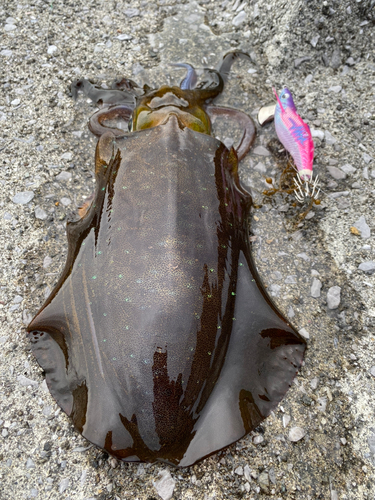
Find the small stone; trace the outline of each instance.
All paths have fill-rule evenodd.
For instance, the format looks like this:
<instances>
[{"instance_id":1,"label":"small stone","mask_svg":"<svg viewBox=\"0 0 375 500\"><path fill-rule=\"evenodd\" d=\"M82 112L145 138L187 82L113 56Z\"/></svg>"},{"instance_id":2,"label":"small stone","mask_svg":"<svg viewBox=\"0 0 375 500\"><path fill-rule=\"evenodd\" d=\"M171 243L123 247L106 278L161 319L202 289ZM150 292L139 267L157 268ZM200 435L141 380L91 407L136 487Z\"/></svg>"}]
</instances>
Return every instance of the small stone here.
<instances>
[{"instance_id":1,"label":"small stone","mask_svg":"<svg viewBox=\"0 0 375 500\"><path fill-rule=\"evenodd\" d=\"M13 299L13 303L19 304L20 303L23 301L23 297L19 295L16 295Z\"/></svg>"},{"instance_id":2,"label":"small stone","mask_svg":"<svg viewBox=\"0 0 375 500\"><path fill-rule=\"evenodd\" d=\"M45 256L43 263L43 268L46 269L49 267L52 262L52 258L51 257L47 255L48 256Z\"/></svg>"},{"instance_id":3,"label":"small stone","mask_svg":"<svg viewBox=\"0 0 375 500\"><path fill-rule=\"evenodd\" d=\"M322 284L320 280L316 278L313 278L313 279L311 287L311 296L315 298L321 297L320 296L321 288L322 288Z\"/></svg>"},{"instance_id":4,"label":"small stone","mask_svg":"<svg viewBox=\"0 0 375 500\"><path fill-rule=\"evenodd\" d=\"M330 287L327 293L327 304L329 309L337 309L340 304L340 300L341 288L338 286L332 286L334 287Z\"/></svg>"},{"instance_id":5,"label":"small stone","mask_svg":"<svg viewBox=\"0 0 375 500\"><path fill-rule=\"evenodd\" d=\"M275 485L276 483L276 476L274 468L271 468L268 473L270 481L271 481L271 483Z\"/></svg>"},{"instance_id":6,"label":"small stone","mask_svg":"<svg viewBox=\"0 0 375 500\"><path fill-rule=\"evenodd\" d=\"M24 376L24 375L20 375L16 377L21 386L27 387L28 386L38 387L38 382L35 381Z\"/></svg>"},{"instance_id":7,"label":"small stone","mask_svg":"<svg viewBox=\"0 0 375 500\"><path fill-rule=\"evenodd\" d=\"M261 473L258 478L258 483L261 489L264 493L269 493L269 477L268 473L264 471L264 472Z\"/></svg>"},{"instance_id":8,"label":"small stone","mask_svg":"<svg viewBox=\"0 0 375 500\"><path fill-rule=\"evenodd\" d=\"M133 39L133 36L128 34L121 34L116 38L122 41L128 41Z\"/></svg>"},{"instance_id":9,"label":"small stone","mask_svg":"<svg viewBox=\"0 0 375 500\"><path fill-rule=\"evenodd\" d=\"M278 297L280 294L281 286L276 284L271 284L269 288L271 296Z\"/></svg>"},{"instance_id":10,"label":"small stone","mask_svg":"<svg viewBox=\"0 0 375 500\"><path fill-rule=\"evenodd\" d=\"M317 386L318 386L319 380L317 377L315 377L311 380L310 385L313 390L316 390Z\"/></svg>"},{"instance_id":11,"label":"small stone","mask_svg":"<svg viewBox=\"0 0 375 500\"><path fill-rule=\"evenodd\" d=\"M110 16L107 15L102 18L102 21L105 25L110 26L114 23L113 22Z\"/></svg>"},{"instance_id":12,"label":"small stone","mask_svg":"<svg viewBox=\"0 0 375 500\"><path fill-rule=\"evenodd\" d=\"M28 469L35 468L35 464L31 458L28 458L26 464L26 468Z\"/></svg>"},{"instance_id":13,"label":"small stone","mask_svg":"<svg viewBox=\"0 0 375 500\"><path fill-rule=\"evenodd\" d=\"M141 476L145 474L145 471L144 464L139 464L137 469L136 474L137 476Z\"/></svg>"},{"instance_id":14,"label":"small stone","mask_svg":"<svg viewBox=\"0 0 375 500\"><path fill-rule=\"evenodd\" d=\"M168 469L163 469L165 470L160 471L158 475L160 479L156 481L153 481L153 485L160 497L164 500L170 500L172 497L176 482L172 477Z\"/></svg>"},{"instance_id":15,"label":"small stone","mask_svg":"<svg viewBox=\"0 0 375 500\"><path fill-rule=\"evenodd\" d=\"M17 26L13 24L5 24L4 29L5 31L9 32L14 30L17 29Z\"/></svg>"},{"instance_id":16,"label":"small stone","mask_svg":"<svg viewBox=\"0 0 375 500\"><path fill-rule=\"evenodd\" d=\"M249 482L251 481L251 470L249 466L247 465L246 464L243 470L244 475L245 479Z\"/></svg>"},{"instance_id":17,"label":"small stone","mask_svg":"<svg viewBox=\"0 0 375 500\"><path fill-rule=\"evenodd\" d=\"M312 74L308 74L310 75L307 75L304 81L305 84L308 85L310 84L313 79L313 75Z\"/></svg>"},{"instance_id":18,"label":"small stone","mask_svg":"<svg viewBox=\"0 0 375 500\"><path fill-rule=\"evenodd\" d=\"M37 208L36 206L34 213L36 218L40 220L46 220L48 216L46 212L41 208L38 206Z\"/></svg>"},{"instance_id":19,"label":"small stone","mask_svg":"<svg viewBox=\"0 0 375 500\"><path fill-rule=\"evenodd\" d=\"M67 198L68 197L64 197L60 199L60 203L64 206L68 206L72 203L71 199Z\"/></svg>"},{"instance_id":20,"label":"small stone","mask_svg":"<svg viewBox=\"0 0 375 500\"><path fill-rule=\"evenodd\" d=\"M246 15L245 11L241 11L237 16L235 16L232 22L232 24L236 27L240 26L246 19Z\"/></svg>"},{"instance_id":21,"label":"small stone","mask_svg":"<svg viewBox=\"0 0 375 500\"><path fill-rule=\"evenodd\" d=\"M322 140L324 139L325 135L324 131L317 129L311 129L311 134L313 138L316 137Z\"/></svg>"},{"instance_id":22,"label":"small stone","mask_svg":"<svg viewBox=\"0 0 375 500\"><path fill-rule=\"evenodd\" d=\"M140 10L136 8L128 8L130 9L126 9L124 12L127 17L131 18L135 17L140 16Z\"/></svg>"},{"instance_id":23,"label":"small stone","mask_svg":"<svg viewBox=\"0 0 375 500\"><path fill-rule=\"evenodd\" d=\"M257 445L263 442L264 441L264 437L261 435L256 435L255 437L254 435L253 442L256 446Z\"/></svg>"},{"instance_id":24,"label":"small stone","mask_svg":"<svg viewBox=\"0 0 375 500\"><path fill-rule=\"evenodd\" d=\"M368 154L367 153L363 153L362 158L363 156L363 159L365 162L367 164L371 162L373 158Z\"/></svg>"},{"instance_id":25,"label":"small stone","mask_svg":"<svg viewBox=\"0 0 375 500\"><path fill-rule=\"evenodd\" d=\"M369 179L368 168L369 167L365 167L362 172L362 177L367 180Z\"/></svg>"},{"instance_id":26,"label":"small stone","mask_svg":"<svg viewBox=\"0 0 375 500\"><path fill-rule=\"evenodd\" d=\"M239 466L234 470L235 474L236 474L240 476L244 475L244 471L242 466Z\"/></svg>"},{"instance_id":27,"label":"small stone","mask_svg":"<svg viewBox=\"0 0 375 500\"><path fill-rule=\"evenodd\" d=\"M308 339L310 338L309 333L305 328L303 328L298 331L298 332L303 338Z\"/></svg>"},{"instance_id":28,"label":"small stone","mask_svg":"<svg viewBox=\"0 0 375 500\"><path fill-rule=\"evenodd\" d=\"M311 57L307 56L302 56L304 57L300 57L294 60L294 67L296 68L300 66L303 63L311 60Z\"/></svg>"},{"instance_id":29,"label":"small stone","mask_svg":"<svg viewBox=\"0 0 375 500\"><path fill-rule=\"evenodd\" d=\"M23 191L25 192L20 192L16 193L12 200L15 204L26 204L30 202L34 197L34 192L32 191Z\"/></svg>"},{"instance_id":30,"label":"small stone","mask_svg":"<svg viewBox=\"0 0 375 500\"><path fill-rule=\"evenodd\" d=\"M59 493L61 494L66 491L69 487L70 483L69 478L65 478L63 479L62 479L59 485Z\"/></svg>"},{"instance_id":31,"label":"small stone","mask_svg":"<svg viewBox=\"0 0 375 500\"><path fill-rule=\"evenodd\" d=\"M342 89L343 88L339 85L335 85L337 86L332 86L328 89L328 93L329 92L339 93Z\"/></svg>"},{"instance_id":32,"label":"small stone","mask_svg":"<svg viewBox=\"0 0 375 500\"><path fill-rule=\"evenodd\" d=\"M52 406L47 405L43 408L42 413L45 416L49 416L51 413L53 408L52 407Z\"/></svg>"},{"instance_id":33,"label":"small stone","mask_svg":"<svg viewBox=\"0 0 375 500\"><path fill-rule=\"evenodd\" d=\"M57 51L57 46L53 45L49 45L51 46L48 46L47 53L50 55L55 54L53 53Z\"/></svg>"},{"instance_id":34,"label":"small stone","mask_svg":"<svg viewBox=\"0 0 375 500\"><path fill-rule=\"evenodd\" d=\"M73 158L73 153L71 152L67 152L65 153L61 156L62 161L63 160L66 160L71 161Z\"/></svg>"},{"instance_id":35,"label":"small stone","mask_svg":"<svg viewBox=\"0 0 375 500\"><path fill-rule=\"evenodd\" d=\"M375 262L373 261L368 261L361 263L358 267L358 269L368 274L373 274L375 270Z\"/></svg>"},{"instance_id":36,"label":"small stone","mask_svg":"<svg viewBox=\"0 0 375 500\"><path fill-rule=\"evenodd\" d=\"M304 429L300 427L297 426L290 429L289 433L288 438L291 442L297 442L302 439L305 435L306 434Z\"/></svg>"},{"instance_id":37,"label":"small stone","mask_svg":"<svg viewBox=\"0 0 375 500\"><path fill-rule=\"evenodd\" d=\"M375 366L372 366L369 371L371 375L375 378Z\"/></svg>"},{"instance_id":38,"label":"small stone","mask_svg":"<svg viewBox=\"0 0 375 500\"><path fill-rule=\"evenodd\" d=\"M340 440L343 446L344 444L344 447L347 443L347 440L344 438L340 438Z\"/></svg>"},{"instance_id":39,"label":"small stone","mask_svg":"<svg viewBox=\"0 0 375 500\"><path fill-rule=\"evenodd\" d=\"M284 283L289 284L295 284L297 283L296 276L297 275L289 275L289 277L288 275L284 281Z\"/></svg>"},{"instance_id":40,"label":"small stone","mask_svg":"<svg viewBox=\"0 0 375 500\"><path fill-rule=\"evenodd\" d=\"M309 262L310 261L310 257L304 252L297 254L296 257L300 258L306 261L307 262Z\"/></svg>"},{"instance_id":41,"label":"small stone","mask_svg":"<svg viewBox=\"0 0 375 500\"><path fill-rule=\"evenodd\" d=\"M331 176L337 180L341 180L346 178L346 174L343 171L336 167L332 166L328 166L327 169Z\"/></svg>"},{"instance_id":42,"label":"small stone","mask_svg":"<svg viewBox=\"0 0 375 500\"><path fill-rule=\"evenodd\" d=\"M330 132L326 130L325 133L325 140L327 145L332 145L336 143L337 141L331 134Z\"/></svg>"},{"instance_id":43,"label":"small stone","mask_svg":"<svg viewBox=\"0 0 375 500\"><path fill-rule=\"evenodd\" d=\"M362 216L354 223L354 227L358 229L360 231L362 239L366 239L370 238L371 234L371 231L369 226L368 225L364 216Z\"/></svg>"},{"instance_id":44,"label":"small stone","mask_svg":"<svg viewBox=\"0 0 375 500\"><path fill-rule=\"evenodd\" d=\"M353 57L349 57L345 62L348 66L353 66L355 65L355 61L354 61Z\"/></svg>"},{"instance_id":45,"label":"small stone","mask_svg":"<svg viewBox=\"0 0 375 500\"><path fill-rule=\"evenodd\" d=\"M291 419L290 415L286 414L284 414L282 418L282 420L284 428L286 428L289 424L291 420Z\"/></svg>"},{"instance_id":46,"label":"small stone","mask_svg":"<svg viewBox=\"0 0 375 500\"><path fill-rule=\"evenodd\" d=\"M294 317L295 315L294 311L292 306L289 306L287 315L290 319Z\"/></svg>"},{"instance_id":47,"label":"small stone","mask_svg":"<svg viewBox=\"0 0 375 500\"><path fill-rule=\"evenodd\" d=\"M55 177L55 180L60 181L67 181L71 179L72 177L72 176L71 172L63 171Z\"/></svg>"},{"instance_id":48,"label":"small stone","mask_svg":"<svg viewBox=\"0 0 375 500\"><path fill-rule=\"evenodd\" d=\"M342 171L348 175L356 172L357 169L351 165L350 164L346 164L340 167Z\"/></svg>"},{"instance_id":49,"label":"small stone","mask_svg":"<svg viewBox=\"0 0 375 500\"><path fill-rule=\"evenodd\" d=\"M332 68L337 69L340 67L341 63L341 53L339 48L335 48L332 55L331 59L330 64Z\"/></svg>"},{"instance_id":50,"label":"small stone","mask_svg":"<svg viewBox=\"0 0 375 500\"><path fill-rule=\"evenodd\" d=\"M9 212L5 212L3 215L3 219L6 220L12 220L13 216Z\"/></svg>"},{"instance_id":51,"label":"small stone","mask_svg":"<svg viewBox=\"0 0 375 500\"><path fill-rule=\"evenodd\" d=\"M270 151L268 151L264 146L258 145L260 146L255 147L253 151L254 154L262 156L269 156L271 155Z\"/></svg>"},{"instance_id":52,"label":"small stone","mask_svg":"<svg viewBox=\"0 0 375 500\"><path fill-rule=\"evenodd\" d=\"M136 62L132 67L132 73L135 77L136 76L144 70L144 67L138 62Z\"/></svg>"},{"instance_id":53,"label":"small stone","mask_svg":"<svg viewBox=\"0 0 375 500\"><path fill-rule=\"evenodd\" d=\"M350 228L350 232L355 235L358 236L360 236L361 233L360 232L356 227L352 226Z\"/></svg>"},{"instance_id":54,"label":"small stone","mask_svg":"<svg viewBox=\"0 0 375 500\"><path fill-rule=\"evenodd\" d=\"M0 51L0 55L4 56L5 57L11 57L13 53L12 50L6 49L4 49Z\"/></svg>"},{"instance_id":55,"label":"small stone","mask_svg":"<svg viewBox=\"0 0 375 500\"><path fill-rule=\"evenodd\" d=\"M316 35L310 40L310 44L315 48L317 45L318 41L320 37L320 35Z\"/></svg>"}]
</instances>

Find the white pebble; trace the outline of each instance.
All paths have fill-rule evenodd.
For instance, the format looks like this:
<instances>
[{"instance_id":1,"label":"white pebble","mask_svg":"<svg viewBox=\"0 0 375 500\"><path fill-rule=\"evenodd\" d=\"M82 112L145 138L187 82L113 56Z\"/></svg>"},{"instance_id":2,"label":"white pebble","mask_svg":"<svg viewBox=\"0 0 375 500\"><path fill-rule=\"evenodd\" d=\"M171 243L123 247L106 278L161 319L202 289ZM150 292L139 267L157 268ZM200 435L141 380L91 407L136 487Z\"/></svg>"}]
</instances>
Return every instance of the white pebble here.
<instances>
[{"instance_id":1,"label":"white pebble","mask_svg":"<svg viewBox=\"0 0 375 500\"><path fill-rule=\"evenodd\" d=\"M234 470L235 474L236 474L240 476L244 475L244 471L242 466L239 466Z\"/></svg>"},{"instance_id":2,"label":"white pebble","mask_svg":"<svg viewBox=\"0 0 375 500\"><path fill-rule=\"evenodd\" d=\"M176 482L172 477L168 469L163 469L165 470L160 471L158 475L159 475L160 479L152 482L159 496L164 500L170 500L172 497Z\"/></svg>"},{"instance_id":3,"label":"white pebble","mask_svg":"<svg viewBox=\"0 0 375 500\"><path fill-rule=\"evenodd\" d=\"M44 220L47 219L47 213L42 208L38 207L36 207L34 213L36 218L40 220Z\"/></svg>"},{"instance_id":4,"label":"white pebble","mask_svg":"<svg viewBox=\"0 0 375 500\"><path fill-rule=\"evenodd\" d=\"M257 445L263 442L264 440L263 436L259 435L258 435L253 438L253 442L256 446Z\"/></svg>"},{"instance_id":5,"label":"white pebble","mask_svg":"<svg viewBox=\"0 0 375 500\"><path fill-rule=\"evenodd\" d=\"M288 439L292 442L296 442L302 439L305 435L306 434L304 429L300 427L294 427L290 429Z\"/></svg>"},{"instance_id":6,"label":"white pebble","mask_svg":"<svg viewBox=\"0 0 375 500\"><path fill-rule=\"evenodd\" d=\"M71 179L72 175L71 173L66 171L63 171L54 178L58 181L67 181Z\"/></svg>"},{"instance_id":7,"label":"white pebble","mask_svg":"<svg viewBox=\"0 0 375 500\"><path fill-rule=\"evenodd\" d=\"M327 293L327 304L329 309L335 309L339 307L340 301L341 288L338 286L332 286L334 287L330 287Z\"/></svg>"},{"instance_id":8,"label":"white pebble","mask_svg":"<svg viewBox=\"0 0 375 500\"><path fill-rule=\"evenodd\" d=\"M34 192L30 191L26 191L22 192L18 192L13 198L12 201L17 204L26 204L30 202L34 197Z\"/></svg>"},{"instance_id":9,"label":"white pebble","mask_svg":"<svg viewBox=\"0 0 375 500\"><path fill-rule=\"evenodd\" d=\"M69 484L70 484L69 478L65 478L63 479L62 479L59 485L59 493L61 494L69 488Z\"/></svg>"},{"instance_id":10,"label":"white pebble","mask_svg":"<svg viewBox=\"0 0 375 500\"><path fill-rule=\"evenodd\" d=\"M286 428L289 424L291 419L290 415L286 414L284 414L282 420L284 428Z\"/></svg>"},{"instance_id":11,"label":"white pebble","mask_svg":"<svg viewBox=\"0 0 375 500\"><path fill-rule=\"evenodd\" d=\"M320 297L320 293L322 286L322 284L320 280L314 277L311 286L311 296L315 298L316 298Z\"/></svg>"},{"instance_id":12,"label":"white pebble","mask_svg":"<svg viewBox=\"0 0 375 500\"><path fill-rule=\"evenodd\" d=\"M364 239L370 238L371 234L371 232L370 228L367 223L365 218L363 215L352 225L361 232L361 237Z\"/></svg>"},{"instance_id":13,"label":"white pebble","mask_svg":"<svg viewBox=\"0 0 375 500\"><path fill-rule=\"evenodd\" d=\"M237 27L241 25L246 19L246 15L245 11L241 11L237 16L235 16L232 22L233 25Z\"/></svg>"},{"instance_id":14,"label":"white pebble","mask_svg":"<svg viewBox=\"0 0 375 500\"><path fill-rule=\"evenodd\" d=\"M36 387L38 386L38 382L35 381L24 376L24 375L20 375L16 377L21 386L27 387L28 386L32 386Z\"/></svg>"},{"instance_id":15,"label":"white pebble","mask_svg":"<svg viewBox=\"0 0 375 500\"><path fill-rule=\"evenodd\" d=\"M306 339L309 339L309 332L304 328L303 328L298 331L298 332L300 335Z\"/></svg>"}]
</instances>

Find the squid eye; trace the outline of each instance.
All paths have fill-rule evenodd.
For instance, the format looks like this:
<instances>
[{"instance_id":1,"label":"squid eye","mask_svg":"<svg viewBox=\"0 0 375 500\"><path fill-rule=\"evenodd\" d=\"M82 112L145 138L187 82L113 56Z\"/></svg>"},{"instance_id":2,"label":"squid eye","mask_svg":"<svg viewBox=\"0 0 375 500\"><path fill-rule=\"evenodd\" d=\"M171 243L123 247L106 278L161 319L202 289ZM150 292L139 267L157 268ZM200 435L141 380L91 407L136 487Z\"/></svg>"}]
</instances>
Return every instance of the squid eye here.
<instances>
[{"instance_id":1,"label":"squid eye","mask_svg":"<svg viewBox=\"0 0 375 500\"><path fill-rule=\"evenodd\" d=\"M132 131L133 123L133 118L131 117L128 122L128 131L130 132Z\"/></svg>"}]
</instances>

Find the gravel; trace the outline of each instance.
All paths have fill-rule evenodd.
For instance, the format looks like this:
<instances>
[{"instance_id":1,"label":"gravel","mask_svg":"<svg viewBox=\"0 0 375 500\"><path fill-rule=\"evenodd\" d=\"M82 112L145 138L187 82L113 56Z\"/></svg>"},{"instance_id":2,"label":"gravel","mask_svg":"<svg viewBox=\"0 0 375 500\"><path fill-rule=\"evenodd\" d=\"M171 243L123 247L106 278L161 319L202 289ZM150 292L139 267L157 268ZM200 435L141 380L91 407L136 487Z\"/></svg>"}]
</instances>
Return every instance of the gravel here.
<instances>
[{"instance_id":1,"label":"gravel","mask_svg":"<svg viewBox=\"0 0 375 500\"><path fill-rule=\"evenodd\" d=\"M274 498L362 500L375 498L375 437L373 418L375 403L374 346L375 312L375 281L373 207L375 202L374 179L375 71L373 30L374 10L370 0L333 2L269 0L179 3L175 0L155 2L89 0L83 3L3 0L0 7L2 32L0 114L1 249L0 413L0 496L16 500L69 498L102 500L163 498L174 485L171 498L207 500L215 498ZM190 62L198 68L217 66L221 53L238 48L251 54L251 62L236 61L218 105L236 107L256 118L259 108L274 102L272 88L290 87L299 113L314 131L315 152L314 169L321 181L320 205L313 205L309 212L284 190L264 197L267 176L278 184L286 156L273 157L269 141L275 138L273 123L260 129L252 151L239 168L240 183L251 191L255 206L251 226L251 242L257 271L274 301L298 331L308 331L308 348L302 369L283 401L250 435L192 467L179 470L160 464L121 464L82 438L51 397L25 336L25 327L56 283L66 259L66 220L94 190L94 155L96 140L87 130L87 121L95 108L82 97L74 104L66 88L74 79L85 76L108 86L115 77L128 75L141 84L178 84L184 74L168 66L172 62ZM218 137L239 140L235 128L214 123ZM332 310L328 294L335 287L341 288L339 305ZM304 430L304 438L291 442L288 433L297 427ZM310 296L313 279L320 283L318 297ZM160 493L156 486L165 477L166 491ZM370 231L356 223L363 219ZM51 260L48 266L42 266L47 255Z\"/></svg>"},{"instance_id":2,"label":"gravel","mask_svg":"<svg viewBox=\"0 0 375 500\"><path fill-rule=\"evenodd\" d=\"M341 298L340 299L341 293L341 288L338 286L332 286L334 287L330 287L327 293L327 303L328 309L336 309L339 307Z\"/></svg>"}]
</instances>

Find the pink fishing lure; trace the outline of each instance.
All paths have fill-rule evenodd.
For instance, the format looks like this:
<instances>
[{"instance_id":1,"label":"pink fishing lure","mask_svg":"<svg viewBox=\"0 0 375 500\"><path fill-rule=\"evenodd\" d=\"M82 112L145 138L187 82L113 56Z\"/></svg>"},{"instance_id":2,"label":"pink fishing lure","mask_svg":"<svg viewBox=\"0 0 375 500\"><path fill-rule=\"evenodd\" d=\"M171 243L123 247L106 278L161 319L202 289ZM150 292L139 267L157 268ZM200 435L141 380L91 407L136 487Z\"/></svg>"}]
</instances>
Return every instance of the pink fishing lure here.
<instances>
[{"instance_id":1,"label":"pink fishing lure","mask_svg":"<svg viewBox=\"0 0 375 500\"><path fill-rule=\"evenodd\" d=\"M314 144L309 127L302 119L297 112L291 93L287 88L283 88L279 98L274 88L273 90L277 100L274 118L276 132L280 141L293 158L300 177L304 181L308 181L312 179L313 170Z\"/></svg>"}]
</instances>

